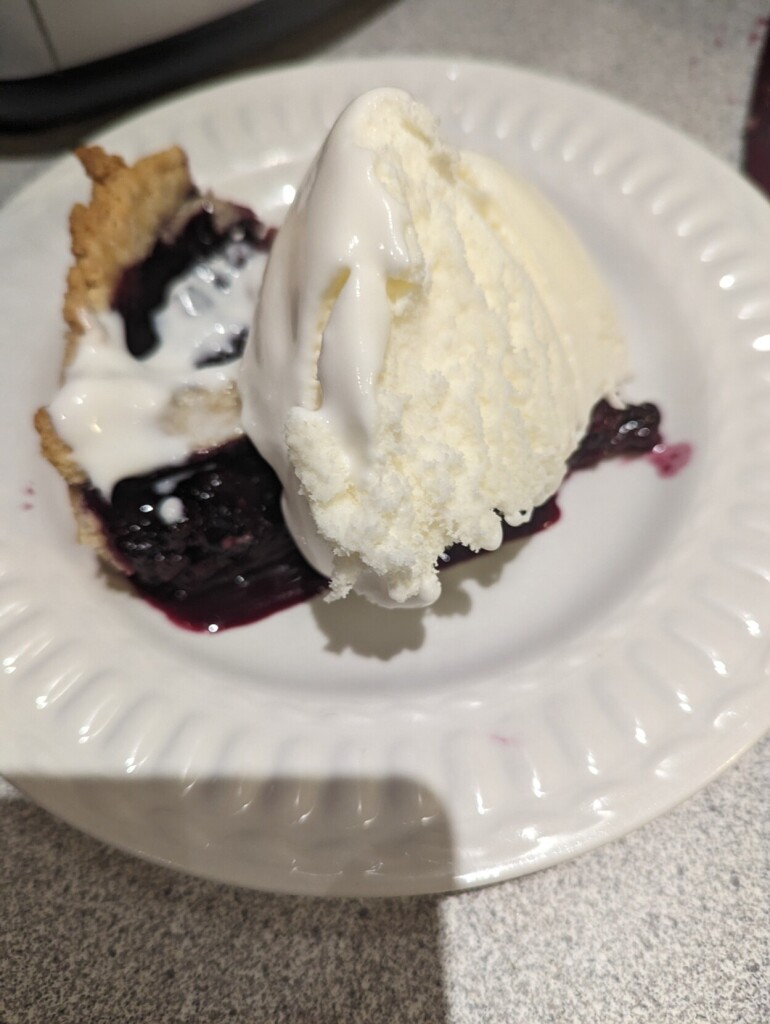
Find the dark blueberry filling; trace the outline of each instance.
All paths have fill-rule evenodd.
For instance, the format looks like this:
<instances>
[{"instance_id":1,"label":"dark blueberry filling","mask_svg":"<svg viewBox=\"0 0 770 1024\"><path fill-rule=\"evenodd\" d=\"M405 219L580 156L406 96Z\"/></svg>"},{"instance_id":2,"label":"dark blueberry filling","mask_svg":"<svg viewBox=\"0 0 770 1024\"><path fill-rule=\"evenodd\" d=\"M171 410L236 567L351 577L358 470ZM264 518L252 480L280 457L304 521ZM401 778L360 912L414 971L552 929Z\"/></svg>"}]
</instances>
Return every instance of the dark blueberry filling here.
<instances>
[{"instance_id":1,"label":"dark blueberry filling","mask_svg":"<svg viewBox=\"0 0 770 1024\"><path fill-rule=\"evenodd\" d=\"M183 466L162 469L144 476L122 480L114 489L110 503L92 488L85 491L88 506L102 521L116 559L126 568L137 591L183 627L209 631L252 622L317 595L326 590L326 580L305 563L285 526L280 507L281 487L274 473L247 439L239 439L212 452L194 457ZM659 441L657 410L647 404L616 411L605 402L597 403L585 439L569 463L572 470L585 468L611 456L640 454L650 451ZM529 522L518 527L504 526L504 541L519 540L542 531L558 520L559 510L555 496L535 510ZM447 551L441 569L476 556L468 549L457 544ZM168 501L174 501L173 516L163 514Z\"/></svg>"},{"instance_id":2,"label":"dark blueberry filling","mask_svg":"<svg viewBox=\"0 0 770 1024\"><path fill-rule=\"evenodd\" d=\"M502 522L503 543L515 540L522 540L546 529L558 521L561 515L555 495L542 505L535 508L529 521L521 525L515 527ZM447 568L479 556L485 552L475 552L461 544L455 544L445 551L443 559L439 563L439 569Z\"/></svg>"},{"instance_id":3,"label":"dark blueberry filling","mask_svg":"<svg viewBox=\"0 0 770 1024\"><path fill-rule=\"evenodd\" d=\"M137 592L185 628L211 631L255 621L322 593L328 582L304 562L285 525L280 508L281 489L277 477L248 440L242 439L191 458L186 464L123 480L116 485L109 501L96 489L84 487L85 502L101 522L116 560L126 570ZM202 200L172 241L159 240L149 258L124 272L113 299L113 307L124 319L127 348L137 360L151 355L159 343L153 324L153 314L165 301L170 285L196 264L221 254L230 266L240 268L255 249L268 249L274 235L248 209L230 207L226 228L219 228L214 205ZM587 468L610 456L649 453L660 441L658 409L650 403L618 410L602 400L595 406L586 436L567 464L570 470ZM529 522L516 528L503 524L505 541L526 538L557 522L560 513L555 496L535 510ZM246 339L245 329L232 336L218 353L204 356L200 366L230 361L241 356ZM476 556L470 550L456 544L444 554L441 569Z\"/></svg>"},{"instance_id":4,"label":"dark blueberry filling","mask_svg":"<svg viewBox=\"0 0 770 1024\"><path fill-rule=\"evenodd\" d=\"M103 523L115 557L127 570L137 591L181 624L194 629L218 628L253 621L321 593L327 581L310 568L300 555L283 521L280 508L281 487L274 473L247 439L232 442L206 455L195 456L186 464L118 482L108 503L95 489L86 490L87 504ZM172 500L174 516L163 515Z\"/></svg>"},{"instance_id":5,"label":"dark blueberry filling","mask_svg":"<svg viewBox=\"0 0 770 1024\"><path fill-rule=\"evenodd\" d=\"M248 328L243 328L225 340L220 350L199 357L194 364L195 368L199 369L227 363L240 359L243 354L248 333Z\"/></svg>"},{"instance_id":6,"label":"dark blueberry filling","mask_svg":"<svg viewBox=\"0 0 770 1024\"><path fill-rule=\"evenodd\" d=\"M578 448L568 460L569 470L590 468L602 460L617 455L629 456L648 452L661 443L660 426L660 412L654 404L646 403L624 408L617 408L602 400L594 407L588 429Z\"/></svg>"},{"instance_id":7,"label":"dark blueberry filling","mask_svg":"<svg viewBox=\"0 0 770 1024\"><path fill-rule=\"evenodd\" d=\"M200 206L189 218L172 240L159 239L150 255L143 261L124 271L112 298L112 307L123 318L127 349L136 360L148 357L157 349L159 342L153 323L153 313L164 304L169 286L196 263L222 255L231 266L240 269L254 250L268 250L275 230L267 229L247 208L229 207L232 212L226 227L218 226L215 205L200 199ZM232 339L215 361L223 362L238 358L243 350L246 334L242 332ZM228 284L224 279L220 284L225 291ZM212 365L205 361L199 365Z\"/></svg>"}]
</instances>

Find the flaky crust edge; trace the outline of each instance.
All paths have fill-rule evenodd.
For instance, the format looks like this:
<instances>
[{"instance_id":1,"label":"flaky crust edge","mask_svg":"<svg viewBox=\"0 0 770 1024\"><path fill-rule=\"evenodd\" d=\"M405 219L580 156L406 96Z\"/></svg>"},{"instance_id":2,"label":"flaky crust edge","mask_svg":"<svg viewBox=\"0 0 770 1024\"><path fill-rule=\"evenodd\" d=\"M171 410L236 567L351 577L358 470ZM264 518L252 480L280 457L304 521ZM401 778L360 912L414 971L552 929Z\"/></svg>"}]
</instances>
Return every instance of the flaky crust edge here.
<instances>
[{"instance_id":1,"label":"flaky crust edge","mask_svg":"<svg viewBox=\"0 0 770 1024\"><path fill-rule=\"evenodd\" d=\"M63 308L66 331L62 367L66 367L75 358L80 340L87 328L85 317L89 312L98 313L109 309L112 295L123 271L146 257L152 249L164 225L172 219L182 204L194 191L185 152L176 146L143 158L132 165L96 146L87 146L74 151L92 184L89 204L75 204L70 214L69 225L73 262L68 272ZM67 483L78 529L78 539L114 565L115 561L107 546L97 519L86 506L81 489L87 480L87 473L77 462L70 448L58 435L47 409L43 406L35 414L34 421L42 453Z\"/></svg>"}]
</instances>

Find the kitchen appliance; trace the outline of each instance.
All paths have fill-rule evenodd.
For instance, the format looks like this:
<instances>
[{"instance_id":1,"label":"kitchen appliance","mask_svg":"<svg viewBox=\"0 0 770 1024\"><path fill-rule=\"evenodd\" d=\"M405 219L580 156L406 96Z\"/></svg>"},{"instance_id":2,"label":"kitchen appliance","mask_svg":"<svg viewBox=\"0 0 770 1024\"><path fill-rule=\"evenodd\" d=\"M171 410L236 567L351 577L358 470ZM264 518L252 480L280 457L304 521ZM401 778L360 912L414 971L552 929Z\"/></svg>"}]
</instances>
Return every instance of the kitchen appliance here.
<instances>
[{"instance_id":1,"label":"kitchen appliance","mask_svg":"<svg viewBox=\"0 0 770 1024\"><path fill-rule=\"evenodd\" d=\"M317 20L335 8L343 7L348 0L0 0L0 129L22 130L42 127L103 111L124 103L141 100L256 55L282 37Z\"/></svg>"}]
</instances>

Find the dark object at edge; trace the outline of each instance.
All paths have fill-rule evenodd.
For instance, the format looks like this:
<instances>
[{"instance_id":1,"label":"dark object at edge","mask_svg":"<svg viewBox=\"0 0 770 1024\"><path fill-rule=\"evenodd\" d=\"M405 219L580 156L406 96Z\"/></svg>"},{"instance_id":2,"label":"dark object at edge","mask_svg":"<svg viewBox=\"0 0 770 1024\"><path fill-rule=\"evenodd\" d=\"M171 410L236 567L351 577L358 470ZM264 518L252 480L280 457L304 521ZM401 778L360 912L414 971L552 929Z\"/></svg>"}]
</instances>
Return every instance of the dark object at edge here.
<instances>
[{"instance_id":1,"label":"dark object at edge","mask_svg":"<svg viewBox=\"0 0 770 1024\"><path fill-rule=\"evenodd\" d=\"M742 162L742 170L770 199L770 32L765 37L764 46L756 70L752 97L744 130Z\"/></svg>"},{"instance_id":2,"label":"dark object at edge","mask_svg":"<svg viewBox=\"0 0 770 1024\"><path fill-rule=\"evenodd\" d=\"M94 115L123 105L145 101L163 92L198 81L241 60L255 56L267 46L348 4L351 0L256 0L250 7L160 41L83 65L37 77L0 81L0 131L32 131Z\"/></svg>"}]
</instances>

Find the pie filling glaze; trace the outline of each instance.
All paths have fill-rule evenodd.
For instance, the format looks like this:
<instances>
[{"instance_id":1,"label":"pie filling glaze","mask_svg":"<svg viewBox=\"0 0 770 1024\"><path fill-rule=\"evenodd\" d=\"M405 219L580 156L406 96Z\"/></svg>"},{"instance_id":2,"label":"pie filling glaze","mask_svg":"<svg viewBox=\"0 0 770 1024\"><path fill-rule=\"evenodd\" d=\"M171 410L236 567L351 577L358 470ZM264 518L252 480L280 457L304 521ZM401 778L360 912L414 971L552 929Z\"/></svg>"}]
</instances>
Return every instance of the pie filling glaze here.
<instances>
[{"instance_id":1,"label":"pie filling glaze","mask_svg":"<svg viewBox=\"0 0 770 1024\"><path fill-rule=\"evenodd\" d=\"M281 489L274 472L245 437L238 437L225 444L191 456L187 462L118 481L108 498L87 482L81 486L82 500L100 525L113 561L127 574L137 592L183 627L211 631L255 621L324 592L328 583L301 558L281 515ZM249 210L239 208L223 231L205 204L170 238L160 239L146 259L122 271L110 303L123 322L127 349L135 359L144 359L161 344L154 327L154 314L165 305L171 285L183 275L223 260L236 270L271 242L272 236ZM650 403L619 409L602 400L595 407L584 439L569 461L569 471L586 468L612 456L630 456L648 452L661 443L658 409ZM504 526L505 541L525 538L548 527L560 517L556 496L535 510L530 522L517 527ZM210 360L220 363L239 359L248 330L245 324L233 330ZM441 568L472 558L474 553L457 545L446 552ZM208 281L226 300L227 282Z\"/></svg>"}]
</instances>

